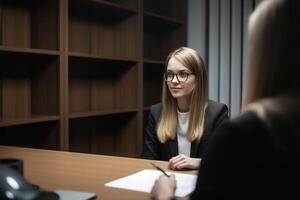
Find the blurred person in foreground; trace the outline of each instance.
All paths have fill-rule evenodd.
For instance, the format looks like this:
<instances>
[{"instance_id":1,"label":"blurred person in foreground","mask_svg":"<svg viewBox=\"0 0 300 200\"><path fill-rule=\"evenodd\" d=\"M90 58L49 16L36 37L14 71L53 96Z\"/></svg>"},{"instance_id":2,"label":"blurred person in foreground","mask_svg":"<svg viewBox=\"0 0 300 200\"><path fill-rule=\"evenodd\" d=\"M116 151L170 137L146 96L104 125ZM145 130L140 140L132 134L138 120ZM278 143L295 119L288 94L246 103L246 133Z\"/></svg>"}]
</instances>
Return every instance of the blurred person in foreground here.
<instances>
[{"instance_id":1,"label":"blurred person in foreground","mask_svg":"<svg viewBox=\"0 0 300 200\"><path fill-rule=\"evenodd\" d=\"M246 97L243 107L243 113L238 117L224 124L216 131L206 154L201 161L196 188L192 194L184 199L286 199L299 199L300 195L297 183L300 179L300 94L300 61L299 57L300 37L300 0L263 0L251 16L248 25L250 52L249 74ZM162 176L156 181L151 194L152 198L162 200L175 199L174 194L176 186L174 175L169 178Z\"/></svg>"}]
</instances>

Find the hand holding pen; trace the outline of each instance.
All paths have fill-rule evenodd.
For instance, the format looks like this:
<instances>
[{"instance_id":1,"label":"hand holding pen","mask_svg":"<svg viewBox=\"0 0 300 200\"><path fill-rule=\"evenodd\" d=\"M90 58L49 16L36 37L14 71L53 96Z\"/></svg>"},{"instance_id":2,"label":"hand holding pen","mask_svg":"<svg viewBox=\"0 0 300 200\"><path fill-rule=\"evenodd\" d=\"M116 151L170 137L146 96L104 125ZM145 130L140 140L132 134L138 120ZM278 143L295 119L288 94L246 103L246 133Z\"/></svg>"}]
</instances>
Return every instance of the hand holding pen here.
<instances>
[{"instance_id":1,"label":"hand holding pen","mask_svg":"<svg viewBox=\"0 0 300 200\"><path fill-rule=\"evenodd\" d=\"M165 176L170 177L170 175L169 175L161 168L153 163L151 163L152 166L163 173Z\"/></svg>"},{"instance_id":2,"label":"hand holding pen","mask_svg":"<svg viewBox=\"0 0 300 200\"><path fill-rule=\"evenodd\" d=\"M175 176L174 174L168 175L164 170L153 163L151 163L153 167L162 172L165 175L161 175L155 182L153 187L151 191L151 197L154 199L171 199L175 198L174 195L174 194L176 190L176 185Z\"/></svg>"}]
</instances>

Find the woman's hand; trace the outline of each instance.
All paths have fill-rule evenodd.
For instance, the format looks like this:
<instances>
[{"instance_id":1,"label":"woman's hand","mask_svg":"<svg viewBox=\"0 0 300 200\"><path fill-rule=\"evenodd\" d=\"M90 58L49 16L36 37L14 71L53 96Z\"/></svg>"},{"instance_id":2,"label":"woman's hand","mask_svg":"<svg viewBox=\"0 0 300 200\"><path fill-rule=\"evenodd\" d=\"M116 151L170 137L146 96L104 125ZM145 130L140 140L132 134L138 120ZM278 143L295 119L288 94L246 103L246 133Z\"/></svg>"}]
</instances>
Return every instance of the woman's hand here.
<instances>
[{"instance_id":1,"label":"woman's hand","mask_svg":"<svg viewBox=\"0 0 300 200\"><path fill-rule=\"evenodd\" d=\"M156 180L151 192L151 195L152 199L157 200L165 200L169 199L174 196L175 190L176 188L175 175L173 174L169 177L162 175Z\"/></svg>"},{"instance_id":2,"label":"woman's hand","mask_svg":"<svg viewBox=\"0 0 300 200\"><path fill-rule=\"evenodd\" d=\"M179 155L174 157L172 157L169 161L169 165L168 167L173 170L191 169L199 169L201 159L197 158L193 158L186 156L182 154Z\"/></svg>"}]
</instances>

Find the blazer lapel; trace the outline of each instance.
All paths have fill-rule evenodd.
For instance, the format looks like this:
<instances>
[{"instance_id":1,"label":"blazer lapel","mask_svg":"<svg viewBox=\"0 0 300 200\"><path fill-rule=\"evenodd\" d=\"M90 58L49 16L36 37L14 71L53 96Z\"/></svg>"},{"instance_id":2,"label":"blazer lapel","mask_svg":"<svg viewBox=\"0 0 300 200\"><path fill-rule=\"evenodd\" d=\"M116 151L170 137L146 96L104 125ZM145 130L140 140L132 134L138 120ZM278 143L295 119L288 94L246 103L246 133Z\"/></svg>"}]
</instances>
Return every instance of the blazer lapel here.
<instances>
[{"instance_id":1,"label":"blazer lapel","mask_svg":"<svg viewBox=\"0 0 300 200\"><path fill-rule=\"evenodd\" d=\"M202 153L201 147L204 145L206 145L209 138L209 136L207 132L208 131L204 131L202 138L199 140L194 140L191 144L191 153L190 157L197 158L201 157L203 152Z\"/></svg>"},{"instance_id":2,"label":"blazer lapel","mask_svg":"<svg viewBox=\"0 0 300 200\"><path fill-rule=\"evenodd\" d=\"M194 140L191 144L191 148L190 157L196 158L197 156L197 152L199 143L198 140Z\"/></svg>"},{"instance_id":3,"label":"blazer lapel","mask_svg":"<svg viewBox=\"0 0 300 200\"><path fill-rule=\"evenodd\" d=\"M172 140L168 140L167 142L168 148L169 146L170 157L173 157L178 155L178 145L177 136L176 138ZM190 157L196 158L198 157L197 153L198 155L198 147L200 142L196 140L191 143L191 150Z\"/></svg>"},{"instance_id":4,"label":"blazer lapel","mask_svg":"<svg viewBox=\"0 0 300 200\"><path fill-rule=\"evenodd\" d=\"M178 144L177 137L174 138L176 139L170 140L167 142L169 147L170 153L171 158L178 155Z\"/></svg>"}]
</instances>

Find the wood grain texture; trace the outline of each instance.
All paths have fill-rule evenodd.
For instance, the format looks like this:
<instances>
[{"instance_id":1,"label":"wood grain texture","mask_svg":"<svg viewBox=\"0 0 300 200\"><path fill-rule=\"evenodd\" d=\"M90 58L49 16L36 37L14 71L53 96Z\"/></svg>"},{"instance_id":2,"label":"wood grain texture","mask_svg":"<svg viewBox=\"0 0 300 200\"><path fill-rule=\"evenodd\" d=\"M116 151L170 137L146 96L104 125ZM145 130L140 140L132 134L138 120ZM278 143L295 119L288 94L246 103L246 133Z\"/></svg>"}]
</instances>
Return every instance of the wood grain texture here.
<instances>
[{"instance_id":1,"label":"wood grain texture","mask_svg":"<svg viewBox=\"0 0 300 200\"><path fill-rule=\"evenodd\" d=\"M58 48L59 35L58 30L59 15L58 4L59 0L41 0L43 1L39 1L35 2L36 4L32 6L31 15L31 39L32 37L31 44L32 48L45 49L57 50Z\"/></svg>"},{"instance_id":2,"label":"wood grain texture","mask_svg":"<svg viewBox=\"0 0 300 200\"><path fill-rule=\"evenodd\" d=\"M77 152L86 152L98 154L113 155L126 156L130 156L137 157L135 150L137 145L137 139L135 131L137 128L137 117L136 112L132 112L128 113L100 116L100 117L95 116L91 118L78 118L70 120L70 150Z\"/></svg>"},{"instance_id":3,"label":"wood grain texture","mask_svg":"<svg viewBox=\"0 0 300 200\"><path fill-rule=\"evenodd\" d=\"M58 123L58 119L53 121L48 121L42 122L36 121L36 123L30 124L23 124L8 126L1 127L1 132L0 137L1 145L8 145L26 147L34 148L47 149L59 150L59 138Z\"/></svg>"},{"instance_id":4,"label":"wood grain texture","mask_svg":"<svg viewBox=\"0 0 300 200\"><path fill-rule=\"evenodd\" d=\"M97 194L98 199L113 200L117 199L132 200L137 200L150 199L149 193L135 192L136 191L118 189L104 186L104 184L113 180L135 173L144 169L154 169L150 164L151 161L165 170L167 167L167 162L159 161L154 161L138 159L117 157L85 154L80 153L60 152L55 151L21 148L1 146L0 149L0 158L11 157L22 159L24 162L24 176L31 182L37 184L43 188L49 190L66 189L98 193ZM185 171L182 173L188 173L195 174L195 171Z\"/></svg>"},{"instance_id":5,"label":"wood grain texture","mask_svg":"<svg viewBox=\"0 0 300 200\"><path fill-rule=\"evenodd\" d=\"M186 41L186 0L79 0L1 0L0 5L0 139L0 144L67 150L90 153L136 157L140 155L143 139L143 118L144 108L160 101L161 95L162 74L165 58L169 52L180 46L184 46Z\"/></svg>"},{"instance_id":6,"label":"wood grain texture","mask_svg":"<svg viewBox=\"0 0 300 200\"><path fill-rule=\"evenodd\" d=\"M26 47L29 48L31 43L31 31L30 26L31 22L30 9L26 6L20 6L16 7L9 5L5 5L7 6L3 6L2 17L3 22L2 23L2 44L8 46L22 47Z\"/></svg>"}]
</instances>

